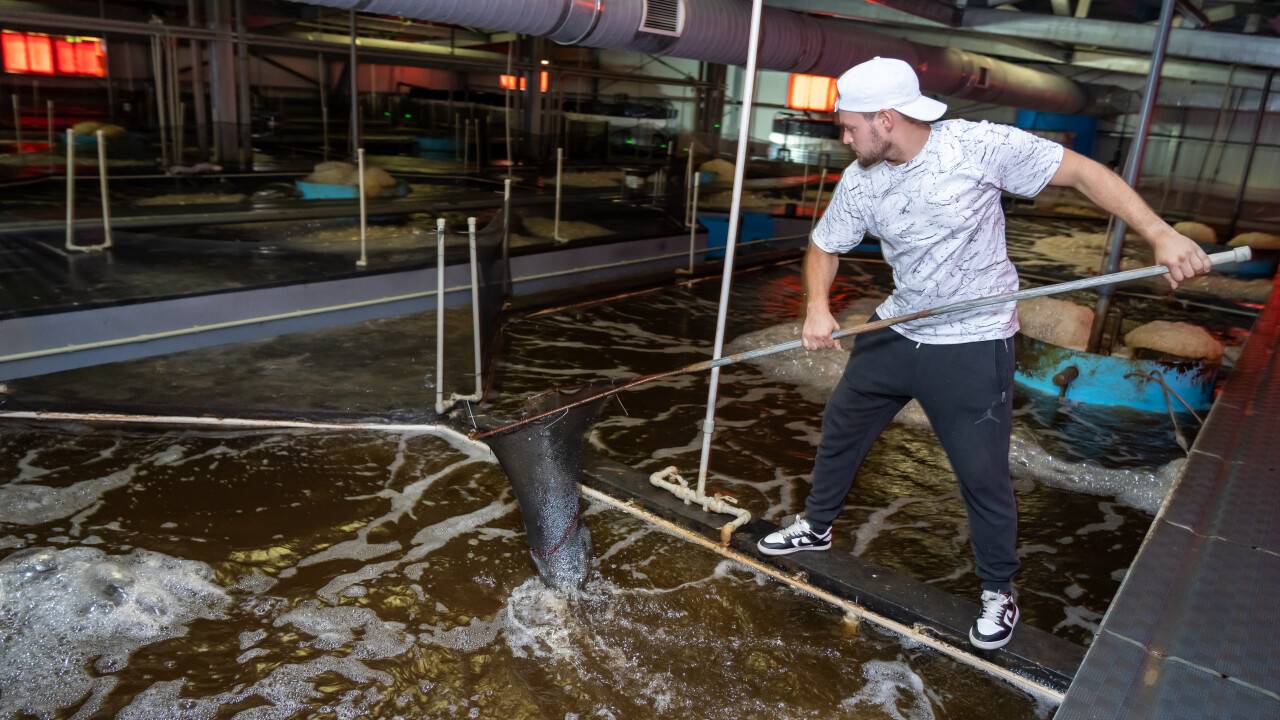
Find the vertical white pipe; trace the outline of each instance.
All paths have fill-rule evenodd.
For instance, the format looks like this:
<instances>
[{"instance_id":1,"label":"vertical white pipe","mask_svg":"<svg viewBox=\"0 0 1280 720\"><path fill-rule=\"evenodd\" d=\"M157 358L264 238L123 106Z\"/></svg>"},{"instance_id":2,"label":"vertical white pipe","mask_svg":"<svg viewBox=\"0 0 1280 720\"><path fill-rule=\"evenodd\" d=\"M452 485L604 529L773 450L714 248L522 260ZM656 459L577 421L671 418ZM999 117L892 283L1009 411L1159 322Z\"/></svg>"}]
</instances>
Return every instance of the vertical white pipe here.
<instances>
[{"instance_id":1,"label":"vertical white pipe","mask_svg":"<svg viewBox=\"0 0 1280 720\"><path fill-rule=\"evenodd\" d=\"M762 0L753 0L747 61L732 196L713 358L722 358L726 319L730 294L734 256L740 221L741 201L745 169L749 158L750 128L753 108L762 5ZM706 413L702 429L703 439L700 458L697 491L698 496L704 496L711 444L714 432L715 410L719 378L719 366L711 370Z\"/></svg>"},{"instance_id":2,"label":"vertical white pipe","mask_svg":"<svg viewBox=\"0 0 1280 720\"><path fill-rule=\"evenodd\" d=\"M510 232L510 207L512 183L512 178L508 177L504 181L503 206L503 225L502 254L504 269L504 292L508 297L510 294L512 281L510 264L509 260L510 256Z\"/></svg>"},{"instance_id":3,"label":"vertical white pipe","mask_svg":"<svg viewBox=\"0 0 1280 720\"><path fill-rule=\"evenodd\" d=\"M695 248L696 236L698 225L696 221L696 213L698 202L700 181L698 176L694 174L693 179L692 212L695 221L690 224L689 262L688 271L692 275L695 265Z\"/></svg>"},{"instance_id":4,"label":"vertical white pipe","mask_svg":"<svg viewBox=\"0 0 1280 720\"><path fill-rule=\"evenodd\" d=\"M436 413L443 413L445 409L444 394L444 329L445 291L445 226L446 222L444 218L437 218L437 226L436 323Z\"/></svg>"},{"instance_id":5,"label":"vertical white pipe","mask_svg":"<svg viewBox=\"0 0 1280 720\"><path fill-rule=\"evenodd\" d=\"M472 307L474 363L475 373L475 397L478 401L482 394L482 380L483 372L482 363L481 332L477 248L476 217L467 217L470 266L471 303Z\"/></svg>"},{"instance_id":6,"label":"vertical white pipe","mask_svg":"<svg viewBox=\"0 0 1280 720\"><path fill-rule=\"evenodd\" d=\"M99 248L104 249L112 247L111 219L106 151L106 139L101 128L96 133L98 162L101 198L104 239Z\"/></svg>"},{"instance_id":7,"label":"vertical white pipe","mask_svg":"<svg viewBox=\"0 0 1280 720\"><path fill-rule=\"evenodd\" d=\"M827 173L827 169L825 166L820 169L820 181L812 212L810 233L811 235L816 225L821 198L825 188L825 181Z\"/></svg>"},{"instance_id":8,"label":"vertical white pipe","mask_svg":"<svg viewBox=\"0 0 1280 720\"><path fill-rule=\"evenodd\" d=\"M690 215L690 203L692 191L694 174L694 145L691 143L688 149L688 156L685 179L685 221L686 227L690 227L694 224Z\"/></svg>"},{"instance_id":9,"label":"vertical white pipe","mask_svg":"<svg viewBox=\"0 0 1280 720\"><path fill-rule=\"evenodd\" d=\"M74 249L75 199L75 140L74 131L68 127L66 131L66 189L65 193L66 207L65 248L70 251Z\"/></svg>"},{"instance_id":10,"label":"vertical white pipe","mask_svg":"<svg viewBox=\"0 0 1280 720\"><path fill-rule=\"evenodd\" d=\"M54 165L54 155L55 151L53 123L53 100L47 98L46 102L47 124L47 141L48 147L47 151L49 160L49 171L52 172Z\"/></svg>"},{"instance_id":11,"label":"vertical white pipe","mask_svg":"<svg viewBox=\"0 0 1280 720\"><path fill-rule=\"evenodd\" d=\"M327 96L327 74L323 54L317 53L317 83L319 91L319 95L322 124L323 160L329 161L329 118Z\"/></svg>"},{"instance_id":12,"label":"vertical white pipe","mask_svg":"<svg viewBox=\"0 0 1280 720\"><path fill-rule=\"evenodd\" d=\"M367 266L366 244L367 240L367 209L365 167L365 148L357 148L357 160L359 180L358 185L359 214L360 258L355 264L360 267Z\"/></svg>"},{"instance_id":13,"label":"vertical white pipe","mask_svg":"<svg viewBox=\"0 0 1280 720\"><path fill-rule=\"evenodd\" d=\"M511 123L512 105L511 99L513 90L504 89L504 115L505 131L506 153L508 165L507 176L512 177L514 163L513 159ZM511 77L512 73L514 41L508 41L506 76Z\"/></svg>"},{"instance_id":14,"label":"vertical white pipe","mask_svg":"<svg viewBox=\"0 0 1280 720\"><path fill-rule=\"evenodd\" d=\"M153 83L157 116L157 121L159 125L162 162L165 168L169 168L169 143L167 121L167 102L165 88L166 83L164 74L161 39L153 35L151 45L152 57Z\"/></svg>"},{"instance_id":15,"label":"vertical white pipe","mask_svg":"<svg viewBox=\"0 0 1280 720\"><path fill-rule=\"evenodd\" d=\"M553 236L553 240L557 241L561 241L559 230L561 214L562 182L563 156L563 149L558 147L556 151L556 169L555 192Z\"/></svg>"}]
</instances>

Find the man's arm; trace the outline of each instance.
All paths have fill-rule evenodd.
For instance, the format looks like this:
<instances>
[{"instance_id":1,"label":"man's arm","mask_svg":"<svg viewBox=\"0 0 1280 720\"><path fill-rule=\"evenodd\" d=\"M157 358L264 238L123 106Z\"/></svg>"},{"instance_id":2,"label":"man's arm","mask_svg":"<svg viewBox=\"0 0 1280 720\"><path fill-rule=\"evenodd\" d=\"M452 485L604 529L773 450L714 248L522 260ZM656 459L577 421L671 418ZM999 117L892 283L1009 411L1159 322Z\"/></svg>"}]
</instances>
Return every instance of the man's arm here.
<instances>
[{"instance_id":1,"label":"man's arm","mask_svg":"<svg viewBox=\"0 0 1280 720\"><path fill-rule=\"evenodd\" d=\"M803 268L803 284L805 292L805 312L802 336L802 346L807 350L838 347L838 342L830 336L839 328L829 309L829 293L838 269L839 256L825 251L810 240L804 259Z\"/></svg>"},{"instance_id":2,"label":"man's arm","mask_svg":"<svg viewBox=\"0 0 1280 720\"><path fill-rule=\"evenodd\" d=\"M1075 188L1101 208L1121 218L1150 245L1155 252L1156 262L1169 268L1170 272L1166 277L1174 289L1180 282L1209 271L1211 264L1205 252L1193 241L1177 232L1160 218L1124 180L1104 166L1067 148L1059 168L1048 184Z\"/></svg>"}]
</instances>

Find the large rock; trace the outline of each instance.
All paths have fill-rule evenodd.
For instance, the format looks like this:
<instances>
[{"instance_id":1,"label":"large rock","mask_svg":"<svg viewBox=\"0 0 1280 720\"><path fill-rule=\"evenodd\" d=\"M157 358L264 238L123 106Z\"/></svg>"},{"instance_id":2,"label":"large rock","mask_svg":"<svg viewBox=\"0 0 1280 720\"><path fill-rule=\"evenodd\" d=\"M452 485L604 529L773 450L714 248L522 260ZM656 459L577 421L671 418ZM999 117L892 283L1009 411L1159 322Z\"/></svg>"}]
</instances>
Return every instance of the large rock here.
<instances>
[{"instance_id":1,"label":"large rock","mask_svg":"<svg viewBox=\"0 0 1280 720\"><path fill-rule=\"evenodd\" d=\"M1173 229L1181 234L1198 243L1212 245L1217 245L1217 240L1216 231L1211 227L1203 223L1192 221L1184 221L1173 224Z\"/></svg>"},{"instance_id":2,"label":"large rock","mask_svg":"<svg viewBox=\"0 0 1280 720\"><path fill-rule=\"evenodd\" d=\"M1182 322L1154 321L1141 326L1125 335L1125 344L1132 349L1146 349L1165 354L1184 358L1217 361L1223 356L1223 345L1202 327Z\"/></svg>"},{"instance_id":3,"label":"large rock","mask_svg":"<svg viewBox=\"0 0 1280 720\"><path fill-rule=\"evenodd\" d=\"M1228 244L1231 247L1249 246L1254 249L1261 250L1280 250L1280 235L1262 232L1250 232L1240 234L1233 238Z\"/></svg>"},{"instance_id":4,"label":"large rock","mask_svg":"<svg viewBox=\"0 0 1280 720\"><path fill-rule=\"evenodd\" d=\"M1095 314L1093 309L1055 298L1041 297L1018 302L1018 314L1022 333L1032 338L1059 346L1080 350L1086 349Z\"/></svg>"},{"instance_id":5,"label":"large rock","mask_svg":"<svg viewBox=\"0 0 1280 720\"><path fill-rule=\"evenodd\" d=\"M716 182L723 183L728 183L733 181L736 168L735 164L719 158L702 163L699 167L700 171L713 173L716 177Z\"/></svg>"}]
</instances>

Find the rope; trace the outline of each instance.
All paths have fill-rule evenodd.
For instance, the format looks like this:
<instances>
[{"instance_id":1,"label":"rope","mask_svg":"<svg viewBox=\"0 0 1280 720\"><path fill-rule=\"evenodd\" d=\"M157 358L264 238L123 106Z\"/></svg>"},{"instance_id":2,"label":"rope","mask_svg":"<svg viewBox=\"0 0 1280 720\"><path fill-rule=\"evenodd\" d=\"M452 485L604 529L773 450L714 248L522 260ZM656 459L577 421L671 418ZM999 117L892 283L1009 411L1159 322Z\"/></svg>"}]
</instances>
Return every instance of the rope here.
<instances>
[{"instance_id":1,"label":"rope","mask_svg":"<svg viewBox=\"0 0 1280 720\"><path fill-rule=\"evenodd\" d=\"M1178 423L1170 396L1177 399L1196 420L1198 424L1203 425L1203 420L1189 403L1174 389L1167 384L1161 372L1157 370L1152 370L1147 373L1128 373L1123 377L1130 378L1147 379L1158 383L1162 390L1167 409L1173 428L1176 442L1186 455L1190 453L1190 446Z\"/></svg>"},{"instance_id":2,"label":"rope","mask_svg":"<svg viewBox=\"0 0 1280 720\"><path fill-rule=\"evenodd\" d=\"M544 553L534 548L529 549L532 554L544 560L552 556L562 548L569 538L578 527L581 515L581 508L579 507L574 514L558 542L549 550Z\"/></svg>"}]
</instances>

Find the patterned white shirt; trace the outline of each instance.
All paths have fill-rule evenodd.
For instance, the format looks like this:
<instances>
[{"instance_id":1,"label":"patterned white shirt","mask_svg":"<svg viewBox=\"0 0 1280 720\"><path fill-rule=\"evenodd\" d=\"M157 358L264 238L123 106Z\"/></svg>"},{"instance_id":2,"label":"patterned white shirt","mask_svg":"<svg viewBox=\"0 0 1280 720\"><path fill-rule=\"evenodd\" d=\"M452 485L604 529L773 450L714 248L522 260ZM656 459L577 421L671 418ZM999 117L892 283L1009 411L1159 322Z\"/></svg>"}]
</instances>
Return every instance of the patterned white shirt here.
<instances>
[{"instance_id":1,"label":"patterned white shirt","mask_svg":"<svg viewBox=\"0 0 1280 720\"><path fill-rule=\"evenodd\" d=\"M957 120L934 122L926 144L911 161L895 166L883 161L867 169L855 162L847 168L810 240L822 250L835 254L846 252L860 243L867 232L881 239L884 257L893 270L895 290L878 308L880 317L890 317L960 301L1018 291L1018 275L1007 255L1001 191L1029 197L1039 193L1057 171L1064 153L1061 145L1007 125ZM892 328L913 341L933 344L949 344L1009 338L1019 330L1015 302L902 323Z\"/></svg>"}]
</instances>

